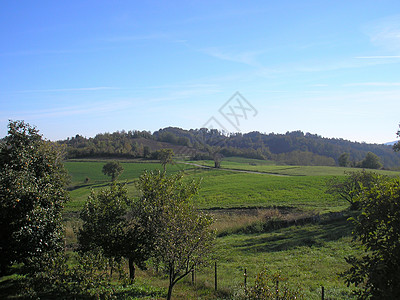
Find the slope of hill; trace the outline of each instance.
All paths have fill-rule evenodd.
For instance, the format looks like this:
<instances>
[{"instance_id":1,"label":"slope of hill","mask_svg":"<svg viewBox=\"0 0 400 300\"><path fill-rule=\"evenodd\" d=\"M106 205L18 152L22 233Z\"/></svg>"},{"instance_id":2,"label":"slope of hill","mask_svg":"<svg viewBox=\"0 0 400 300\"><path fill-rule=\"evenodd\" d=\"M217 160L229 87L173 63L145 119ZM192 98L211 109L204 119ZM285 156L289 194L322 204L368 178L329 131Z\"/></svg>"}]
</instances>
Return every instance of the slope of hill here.
<instances>
[{"instance_id":1,"label":"slope of hill","mask_svg":"<svg viewBox=\"0 0 400 300\"><path fill-rule=\"evenodd\" d=\"M216 153L225 156L238 156L252 158L273 160L282 163L297 165L336 165L341 154L348 153L350 165L354 166L364 158L369 151L379 156L384 168L398 168L400 164L400 154L393 151L392 146L379 144L372 144L353 142L344 139L324 138L316 134L304 133L300 131L288 132L284 134L263 134L259 132L241 133L235 133L227 136L216 130L203 129L194 129L186 130L174 127L168 127L151 133L146 131L121 131L99 134L92 138L85 138L79 135L57 143L67 146L68 158L85 157L102 157L106 156L134 158L138 157L147 158L155 158L157 149L172 148L175 154L194 159L212 158Z\"/></svg>"}]
</instances>

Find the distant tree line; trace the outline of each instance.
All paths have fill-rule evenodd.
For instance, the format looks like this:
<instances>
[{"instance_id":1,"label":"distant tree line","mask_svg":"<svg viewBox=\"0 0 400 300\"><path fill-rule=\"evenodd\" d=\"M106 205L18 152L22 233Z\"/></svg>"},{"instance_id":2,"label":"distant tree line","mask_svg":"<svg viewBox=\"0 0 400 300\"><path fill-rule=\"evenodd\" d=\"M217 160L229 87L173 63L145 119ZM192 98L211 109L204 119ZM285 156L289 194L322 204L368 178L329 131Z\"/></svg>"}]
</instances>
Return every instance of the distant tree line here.
<instances>
[{"instance_id":1,"label":"distant tree line","mask_svg":"<svg viewBox=\"0 0 400 300\"><path fill-rule=\"evenodd\" d=\"M216 153L213 149L218 148L219 153L225 157L235 156L259 159L267 159L294 165L343 165L357 167L366 167L362 165L368 153L376 155L384 168L392 168L400 165L400 154L392 151L392 147L387 145L352 142L344 139L324 138L318 135L296 131L279 134L272 133L264 134L259 132L241 133L233 133L227 136L215 129L208 129L204 128L186 130L174 127L168 127L151 133L147 131L119 131L112 133L101 133L92 138L86 138L79 135L57 143L67 146L66 147L69 158L91 157L117 157L158 159L157 149L165 148L166 143L173 146L174 152L178 155L189 155L191 159L212 159L211 153Z\"/></svg>"}]
</instances>

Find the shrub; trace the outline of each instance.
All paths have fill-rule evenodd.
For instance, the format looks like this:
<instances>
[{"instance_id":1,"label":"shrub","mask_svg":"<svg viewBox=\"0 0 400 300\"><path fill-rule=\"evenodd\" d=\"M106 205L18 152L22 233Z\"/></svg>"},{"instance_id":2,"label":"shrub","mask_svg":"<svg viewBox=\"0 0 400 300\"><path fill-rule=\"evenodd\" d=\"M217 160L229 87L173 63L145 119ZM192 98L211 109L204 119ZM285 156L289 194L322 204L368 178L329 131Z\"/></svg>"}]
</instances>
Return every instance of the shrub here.
<instances>
[{"instance_id":1,"label":"shrub","mask_svg":"<svg viewBox=\"0 0 400 300\"><path fill-rule=\"evenodd\" d=\"M245 299L276 299L283 300L298 299L302 299L302 294L300 288L292 288L288 286L286 278L282 277L280 273L272 273L266 269L264 269L258 273L256 277L254 286L247 288L245 292Z\"/></svg>"}]
</instances>

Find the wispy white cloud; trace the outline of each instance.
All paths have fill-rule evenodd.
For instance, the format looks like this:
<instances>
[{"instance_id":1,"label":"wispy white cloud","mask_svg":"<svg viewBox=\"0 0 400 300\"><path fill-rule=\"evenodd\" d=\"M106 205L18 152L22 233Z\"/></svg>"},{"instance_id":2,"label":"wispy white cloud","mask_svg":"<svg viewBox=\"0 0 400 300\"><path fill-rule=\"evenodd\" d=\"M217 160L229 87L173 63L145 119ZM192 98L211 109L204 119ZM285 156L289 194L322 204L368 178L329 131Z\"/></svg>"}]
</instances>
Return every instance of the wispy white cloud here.
<instances>
[{"instance_id":1,"label":"wispy white cloud","mask_svg":"<svg viewBox=\"0 0 400 300\"><path fill-rule=\"evenodd\" d=\"M376 20L365 26L365 30L367 34L370 38L371 43L386 50L393 51L400 51L400 15L394 15L392 16Z\"/></svg>"},{"instance_id":2,"label":"wispy white cloud","mask_svg":"<svg viewBox=\"0 0 400 300\"><path fill-rule=\"evenodd\" d=\"M212 10L212 13L203 14L203 15L190 16L185 19L178 20L174 23L182 25L193 23L202 23L206 22L223 20L227 19L245 17L251 18L251 16L256 15L260 15L265 14L266 10L262 8L258 7L255 9L251 9L243 7L239 9L232 8L234 9L229 9L229 8L221 10Z\"/></svg>"},{"instance_id":3,"label":"wispy white cloud","mask_svg":"<svg viewBox=\"0 0 400 300\"><path fill-rule=\"evenodd\" d=\"M127 42L145 40L162 40L170 38L170 34L164 33L152 33L154 34L140 35L132 35L116 36L103 38L100 40L107 42L112 42L110 43L117 42Z\"/></svg>"},{"instance_id":4,"label":"wispy white cloud","mask_svg":"<svg viewBox=\"0 0 400 300\"><path fill-rule=\"evenodd\" d=\"M384 56L359 56L354 58L359 59L399 59L400 57L400 56L395 55L389 56L391 55L388 55Z\"/></svg>"},{"instance_id":5,"label":"wispy white cloud","mask_svg":"<svg viewBox=\"0 0 400 300\"><path fill-rule=\"evenodd\" d=\"M247 51L235 53L228 52L221 49L217 47L208 47L210 48L205 48L201 50L200 51L206 54L219 59L229 61L240 63L253 66L261 67L260 63L257 60L257 56L265 52L263 51Z\"/></svg>"},{"instance_id":6,"label":"wispy white cloud","mask_svg":"<svg viewBox=\"0 0 400 300\"><path fill-rule=\"evenodd\" d=\"M367 86L384 87L395 87L400 86L400 82L364 82L362 83L354 83L344 84L344 86Z\"/></svg>"},{"instance_id":7,"label":"wispy white cloud","mask_svg":"<svg viewBox=\"0 0 400 300\"><path fill-rule=\"evenodd\" d=\"M172 89L191 88L218 88L218 85L214 84L202 83L192 83L194 84L188 83L190 84L169 84L154 86L150 86L146 88L149 89Z\"/></svg>"},{"instance_id":8,"label":"wispy white cloud","mask_svg":"<svg viewBox=\"0 0 400 300\"><path fill-rule=\"evenodd\" d=\"M314 84L310 85L310 87L326 87L329 85L327 84Z\"/></svg>"},{"instance_id":9,"label":"wispy white cloud","mask_svg":"<svg viewBox=\"0 0 400 300\"><path fill-rule=\"evenodd\" d=\"M76 88L72 88L52 89L48 89L28 90L20 90L15 92L22 93L38 93L57 92L67 92L86 91L90 91L109 90L116 90L120 88L114 87L101 86L99 87L92 87Z\"/></svg>"},{"instance_id":10,"label":"wispy white cloud","mask_svg":"<svg viewBox=\"0 0 400 300\"><path fill-rule=\"evenodd\" d=\"M23 111L23 110L3 112L3 118L11 116L15 116L18 118L29 119L42 118L69 117L79 115L89 115L107 113L117 111L122 111L132 106L132 102L128 101L108 101L106 102L98 102L94 103L71 106L64 106L52 108L44 108L35 110Z\"/></svg>"}]
</instances>

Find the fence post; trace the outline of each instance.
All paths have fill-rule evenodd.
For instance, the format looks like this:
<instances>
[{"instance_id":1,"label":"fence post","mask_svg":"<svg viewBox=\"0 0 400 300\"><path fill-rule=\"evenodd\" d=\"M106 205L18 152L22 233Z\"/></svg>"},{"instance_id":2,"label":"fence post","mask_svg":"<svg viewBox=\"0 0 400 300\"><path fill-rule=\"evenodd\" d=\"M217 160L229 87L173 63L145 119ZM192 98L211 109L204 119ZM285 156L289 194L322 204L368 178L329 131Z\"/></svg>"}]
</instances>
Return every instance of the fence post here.
<instances>
[{"instance_id":1,"label":"fence post","mask_svg":"<svg viewBox=\"0 0 400 300\"><path fill-rule=\"evenodd\" d=\"M215 260L215 279L214 277L215 281L215 291L217 291L217 263Z\"/></svg>"},{"instance_id":2,"label":"fence post","mask_svg":"<svg viewBox=\"0 0 400 300\"><path fill-rule=\"evenodd\" d=\"M246 290L247 284L247 270L245 267L244 272L244 287Z\"/></svg>"},{"instance_id":3,"label":"fence post","mask_svg":"<svg viewBox=\"0 0 400 300\"><path fill-rule=\"evenodd\" d=\"M276 300L279 300L279 280L277 280L276 283Z\"/></svg>"},{"instance_id":4,"label":"fence post","mask_svg":"<svg viewBox=\"0 0 400 300\"><path fill-rule=\"evenodd\" d=\"M324 300L324 296L325 292L324 287L323 285L321 288L321 299Z\"/></svg>"}]
</instances>

